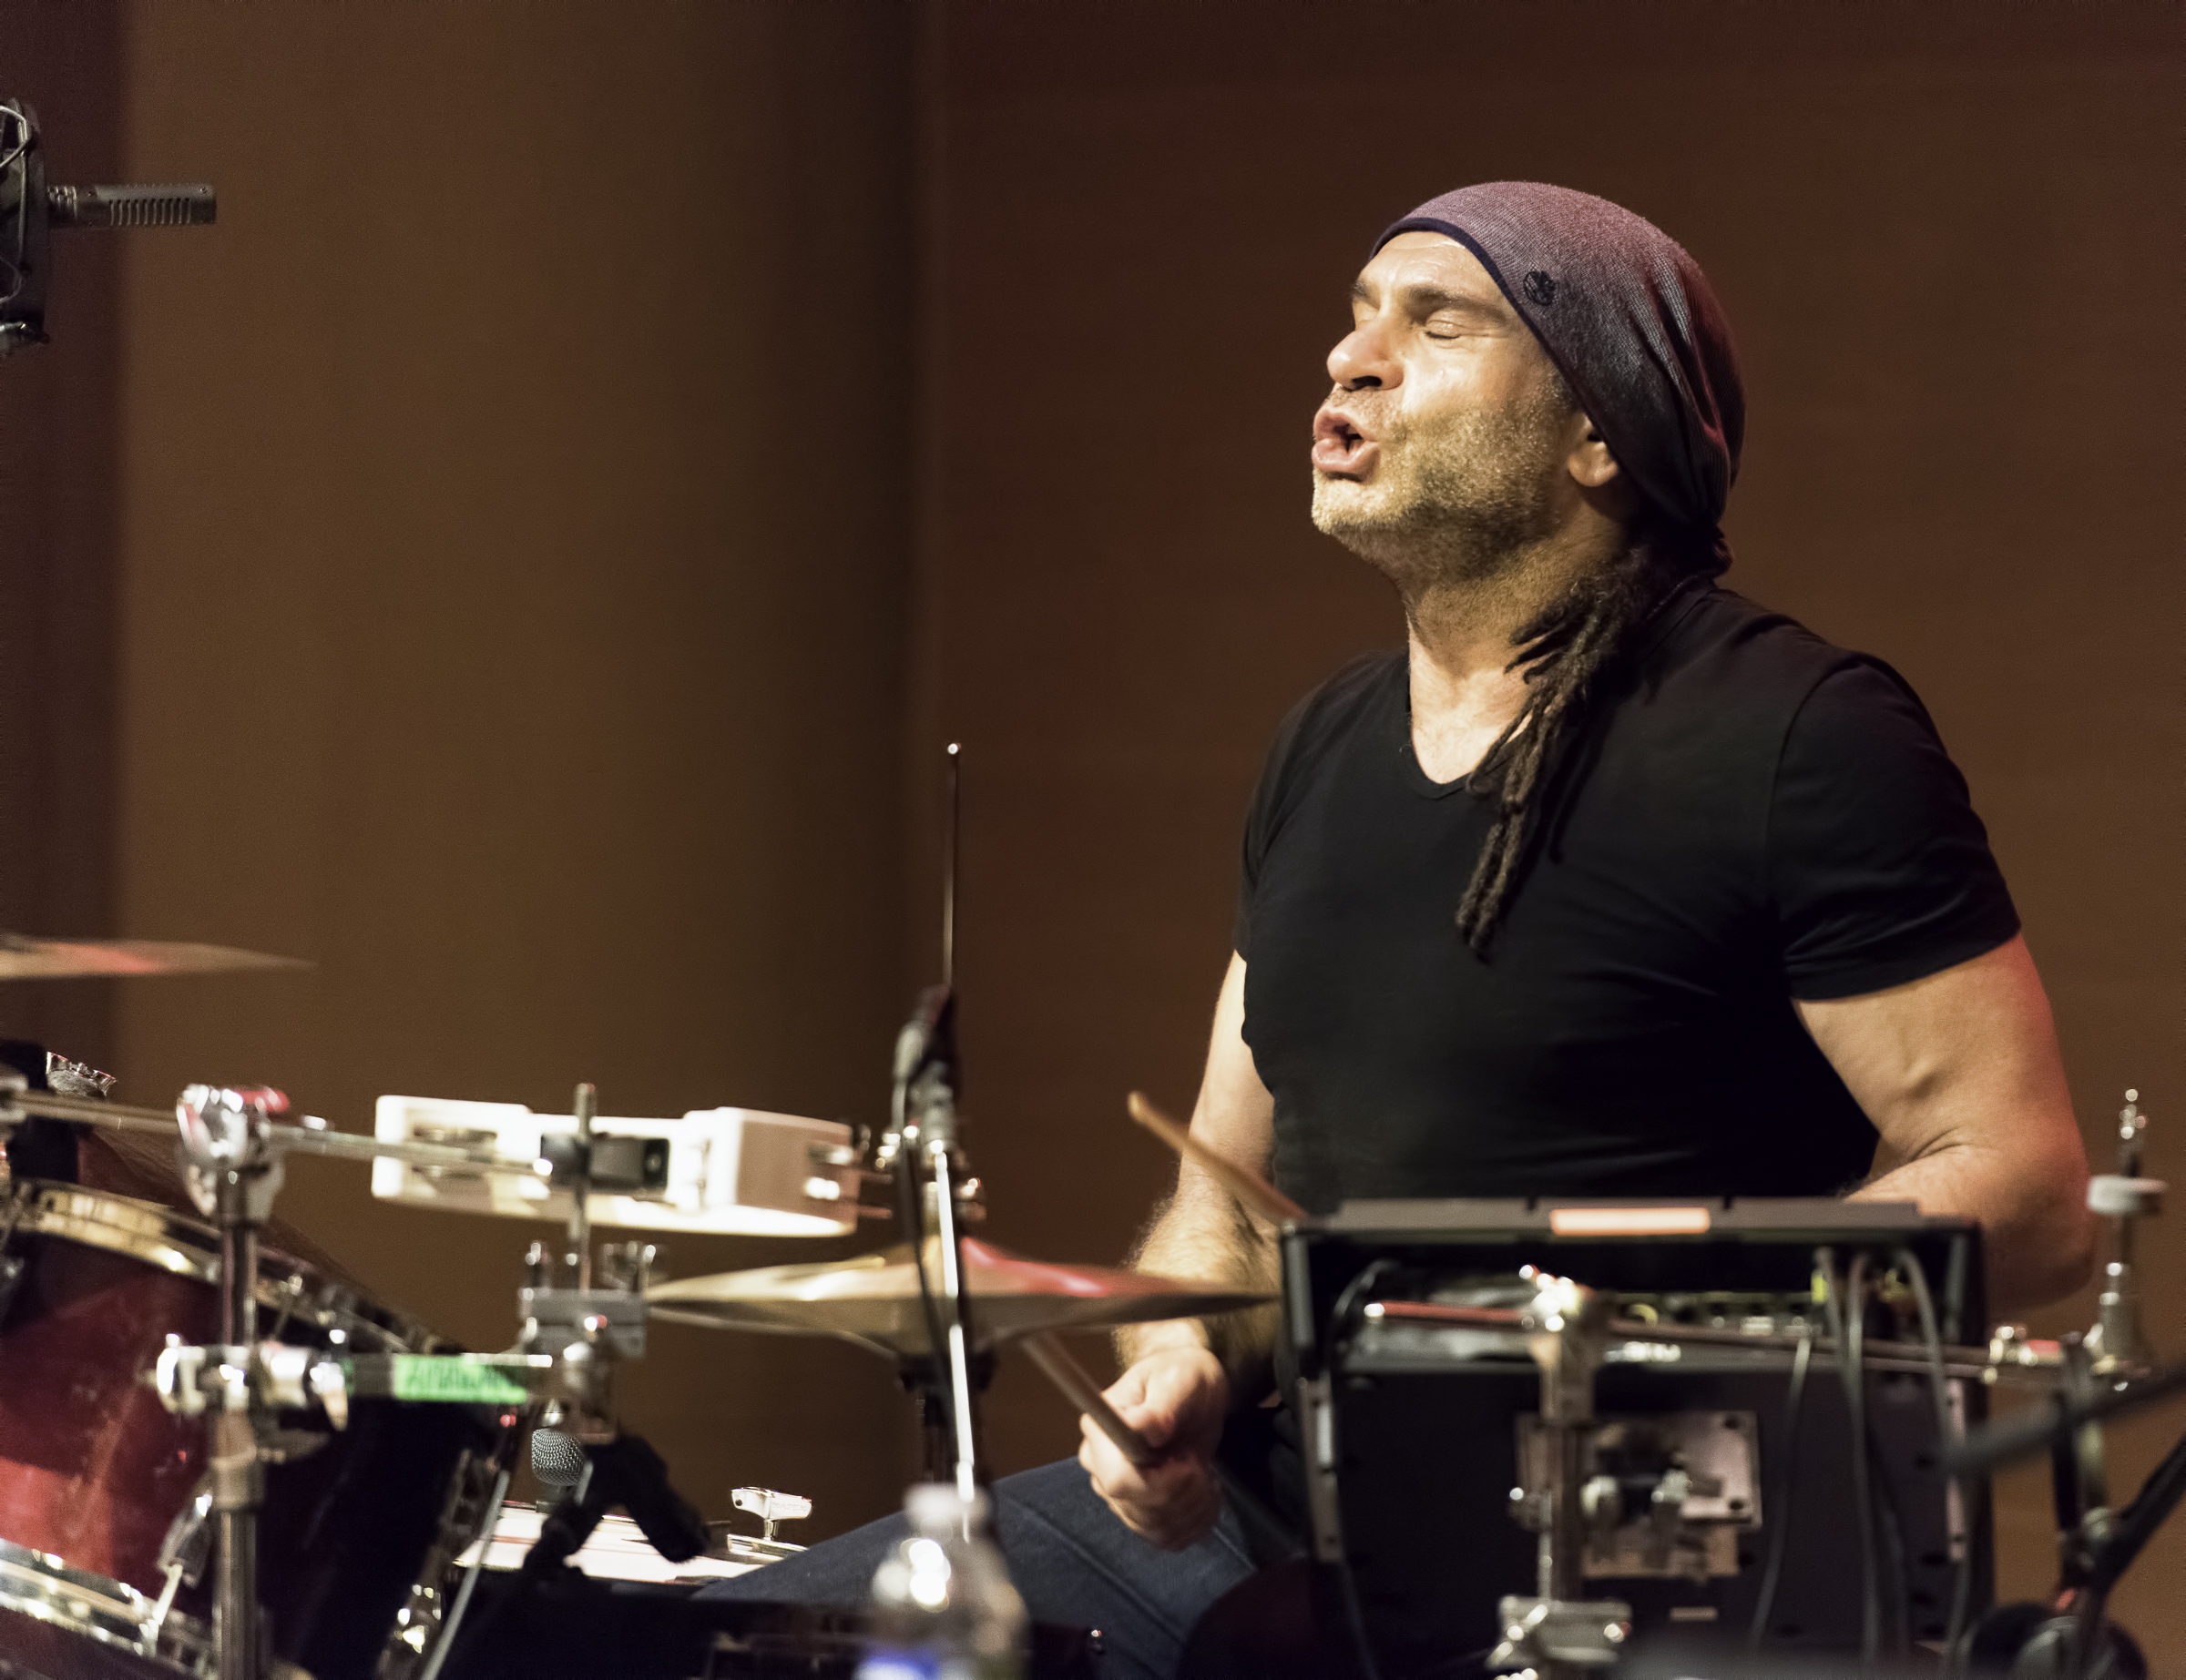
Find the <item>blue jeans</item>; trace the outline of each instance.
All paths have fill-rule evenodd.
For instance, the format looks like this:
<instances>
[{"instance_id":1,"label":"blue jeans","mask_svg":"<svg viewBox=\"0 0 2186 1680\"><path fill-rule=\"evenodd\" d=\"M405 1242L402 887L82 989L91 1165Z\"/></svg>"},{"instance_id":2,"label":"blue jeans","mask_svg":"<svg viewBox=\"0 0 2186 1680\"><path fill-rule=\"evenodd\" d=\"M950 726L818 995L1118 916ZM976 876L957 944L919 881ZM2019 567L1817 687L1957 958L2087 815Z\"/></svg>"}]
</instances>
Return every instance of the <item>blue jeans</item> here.
<instances>
[{"instance_id":1,"label":"blue jeans","mask_svg":"<svg viewBox=\"0 0 2186 1680\"><path fill-rule=\"evenodd\" d=\"M1088 1475L1074 1459L1002 1479L994 1485L995 1532L1033 1620L1099 1630L1105 1648L1104 1680L1173 1680L1186 1639L1204 1610L1254 1571L1238 1520L1227 1503L1215 1532L1182 1552L1161 1551L1128 1530L1092 1491ZM815 1546L795 1557L710 1586L700 1595L855 1608L863 1603L881 1558L909 1532L902 1517L891 1517Z\"/></svg>"}]
</instances>

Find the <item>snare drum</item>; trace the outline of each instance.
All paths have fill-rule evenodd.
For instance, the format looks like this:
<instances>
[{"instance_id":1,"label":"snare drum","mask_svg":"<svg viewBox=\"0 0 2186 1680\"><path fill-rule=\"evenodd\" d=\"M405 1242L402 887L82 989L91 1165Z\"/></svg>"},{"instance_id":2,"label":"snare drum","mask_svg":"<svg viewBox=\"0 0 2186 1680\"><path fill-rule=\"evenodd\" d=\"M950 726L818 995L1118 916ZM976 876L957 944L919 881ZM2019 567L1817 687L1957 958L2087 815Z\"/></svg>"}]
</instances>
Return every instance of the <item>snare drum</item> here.
<instances>
[{"instance_id":1,"label":"snare drum","mask_svg":"<svg viewBox=\"0 0 2186 1680\"><path fill-rule=\"evenodd\" d=\"M203 1491L208 1423L169 1415L146 1379L170 1332L193 1344L216 1340L219 1237L213 1228L156 1203L50 1182L19 1180L0 1201L0 1674L23 1670L55 1680L82 1676L210 1675L211 1522ZM421 1666L439 1632L442 1580L451 1562L477 1536L501 1456L514 1447L517 1418L482 1408L373 1401L355 1405L340 1432L315 1413L285 1418L267 1474L259 1543L260 1593L277 1664L317 1680L401 1680ZM371 1352L427 1352L443 1345L420 1325L384 1309L324 1268L279 1252L270 1233L257 1282L261 1335L295 1344Z\"/></svg>"}]
</instances>

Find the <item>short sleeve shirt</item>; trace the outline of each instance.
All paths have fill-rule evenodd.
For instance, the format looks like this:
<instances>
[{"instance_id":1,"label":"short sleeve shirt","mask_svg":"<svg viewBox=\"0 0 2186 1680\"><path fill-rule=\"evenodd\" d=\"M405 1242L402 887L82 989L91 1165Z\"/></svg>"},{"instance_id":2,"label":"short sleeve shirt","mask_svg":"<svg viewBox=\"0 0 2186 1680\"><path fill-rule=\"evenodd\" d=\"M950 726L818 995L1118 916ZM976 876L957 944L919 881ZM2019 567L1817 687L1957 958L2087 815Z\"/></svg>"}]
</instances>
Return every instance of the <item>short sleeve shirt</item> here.
<instances>
[{"instance_id":1,"label":"short sleeve shirt","mask_svg":"<svg viewBox=\"0 0 2186 1680\"><path fill-rule=\"evenodd\" d=\"M2017 933L2017 918L1964 782L1908 685L1882 662L1840 649L1728 591L1697 585L1660 613L1556 753L1533 814L1524 868L1485 959L1467 948L1454 918L1493 816L1486 788L1429 780L1413 753L1405 654L1374 655L1350 664L1293 710L1275 741L1248 820L1235 945L1247 962L1245 1037L1275 1105L1275 1176L1285 1191L1315 1212L1364 1196L1831 1195L1866 1172L1875 1132L1797 1019L1793 1002L1862 995L1914 981L1996 948Z\"/></svg>"}]
</instances>

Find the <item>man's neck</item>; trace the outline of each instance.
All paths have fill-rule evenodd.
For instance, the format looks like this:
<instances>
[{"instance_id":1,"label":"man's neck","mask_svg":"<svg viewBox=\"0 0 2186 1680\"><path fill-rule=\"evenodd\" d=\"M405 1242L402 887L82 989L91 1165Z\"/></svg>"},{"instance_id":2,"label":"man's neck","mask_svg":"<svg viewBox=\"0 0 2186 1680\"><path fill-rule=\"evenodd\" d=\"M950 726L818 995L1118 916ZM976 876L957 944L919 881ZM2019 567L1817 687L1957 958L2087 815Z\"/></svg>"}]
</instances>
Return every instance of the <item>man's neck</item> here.
<instances>
[{"instance_id":1,"label":"man's neck","mask_svg":"<svg viewBox=\"0 0 2186 1680\"><path fill-rule=\"evenodd\" d=\"M1405 597L1408 643L1412 740L1418 760L1430 779L1446 783L1470 772L1524 707L1527 691L1522 673L1511 668L1515 637L1589 573L1609 564L1622 541L1620 531L1589 530L1582 539L1565 532L1464 576L1437 582Z\"/></svg>"}]
</instances>

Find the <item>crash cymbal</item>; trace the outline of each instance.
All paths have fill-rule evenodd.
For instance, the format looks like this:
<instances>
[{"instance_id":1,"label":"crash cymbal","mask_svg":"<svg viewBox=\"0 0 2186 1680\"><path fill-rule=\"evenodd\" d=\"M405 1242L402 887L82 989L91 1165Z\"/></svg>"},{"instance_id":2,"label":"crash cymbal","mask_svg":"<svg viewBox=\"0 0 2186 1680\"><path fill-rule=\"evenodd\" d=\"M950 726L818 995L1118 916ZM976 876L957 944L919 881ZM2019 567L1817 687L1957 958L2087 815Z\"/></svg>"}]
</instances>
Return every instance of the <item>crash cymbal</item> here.
<instances>
[{"instance_id":1,"label":"crash cymbal","mask_svg":"<svg viewBox=\"0 0 2186 1680\"><path fill-rule=\"evenodd\" d=\"M923 1355L929 1346L915 1268L909 1245L833 1262L767 1268L666 1282L647 1292L651 1317L722 1329L843 1337L892 1355ZM1024 1258L968 1237L963 1244L975 1340L981 1349L1034 1333L1202 1316L1262 1305L1271 1296L1216 1289L1208 1285L1110 1268L1053 1265ZM928 1274L937 1285L940 1272L937 1244L928 1243Z\"/></svg>"},{"instance_id":2,"label":"crash cymbal","mask_svg":"<svg viewBox=\"0 0 2186 1680\"><path fill-rule=\"evenodd\" d=\"M301 960L209 944L141 940L83 941L47 940L0 931L0 981L207 973L308 968L313 965Z\"/></svg>"}]
</instances>

